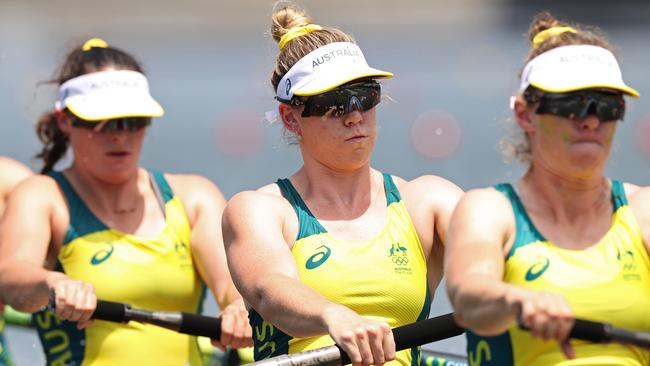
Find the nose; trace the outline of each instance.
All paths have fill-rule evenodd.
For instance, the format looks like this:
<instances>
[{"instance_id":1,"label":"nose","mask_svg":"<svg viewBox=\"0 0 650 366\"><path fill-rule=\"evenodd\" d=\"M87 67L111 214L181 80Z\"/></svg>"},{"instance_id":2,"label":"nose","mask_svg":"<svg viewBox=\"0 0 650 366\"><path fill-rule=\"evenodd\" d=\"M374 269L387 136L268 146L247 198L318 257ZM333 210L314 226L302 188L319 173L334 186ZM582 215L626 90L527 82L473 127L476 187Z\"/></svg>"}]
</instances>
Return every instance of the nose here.
<instances>
[{"instance_id":1,"label":"nose","mask_svg":"<svg viewBox=\"0 0 650 366\"><path fill-rule=\"evenodd\" d=\"M112 130L108 132L110 138L112 142L117 143L125 142L127 138L128 134L128 130Z\"/></svg>"},{"instance_id":2,"label":"nose","mask_svg":"<svg viewBox=\"0 0 650 366\"><path fill-rule=\"evenodd\" d=\"M354 109L348 113L343 116L345 126L352 126L362 122L363 120L363 116L361 112L361 110Z\"/></svg>"},{"instance_id":3,"label":"nose","mask_svg":"<svg viewBox=\"0 0 650 366\"><path fill-rule=\"evenodd\" d=\"M585 130L593 130L597 129L600 125L601 122L596 114L589 114L580 120L578 120L579 124L579 128Z\"/></svg>"}]
</instances>

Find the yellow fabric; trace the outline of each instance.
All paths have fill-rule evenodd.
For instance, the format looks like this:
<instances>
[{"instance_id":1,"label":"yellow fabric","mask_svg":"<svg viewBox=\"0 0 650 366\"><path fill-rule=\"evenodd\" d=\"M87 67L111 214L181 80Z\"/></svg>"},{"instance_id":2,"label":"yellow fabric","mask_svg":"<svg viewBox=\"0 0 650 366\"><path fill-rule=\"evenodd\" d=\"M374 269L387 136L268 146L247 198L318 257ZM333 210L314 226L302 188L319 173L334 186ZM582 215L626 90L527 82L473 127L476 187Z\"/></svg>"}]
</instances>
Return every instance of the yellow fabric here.
<instances>
[{"instance_id":1,"label":"yellow fabric","mask_svg":"<svg viewBox=\"0 0 650 366\"><path fill-rule=\"evenodd\" d=\"M312 32L318 30L322 30L321 26L314 24L310 24L306 25L293 27L286 32L280 39L278 43L279 49L283 49L289 41L301 36Z\"/></svg>"},{"instance_id":2,"label":"yellow fabric","mask_svg":"<svg viewBox=\"0 0 650 366\"><path fill-rule=\"evenodd\" d=\"M568 32L573 33L578 33L575 29L571 27L553 27L538 33L533 39L533 48L536 49L547 39L560 34Z\"/></svg>"},{"instance_id":3,"label":"yellow fabric","mask_svg":"<svg viewBox=\"0 0 650 366\"><path fill-rule=\"evenodd\" d=\"M108 47L108 43L102 39L98 38L92 38L87 41L83 44L82 49L84 51L88 51L92 49L93 48L106 48Z\"/></svg>"},{"instance_id":4,"label":"yellow fabric","mask_svg":"<svg viewBox=\"0 0 650 366\"><path fill-rule=\"evenodd\" d=\"M610 230L596 245L584 250L569 250L560 248L547 241L538 241L519 247L506 262L504 281L530 289L561 294L565 296L577 317L597 321L607 322L624 329L650 331L650 261L636 220L629 206L623 205L615 212ZM566 360L556 342L546 342L531 337L530 333L513 326L509 330L515 365L538 366L558 365L565 366L590 365L620 365L635 366L648 365L650 352L638 348L614 343L606 345L572 340L578 360Z\"/></svg>"},{"instance_id":5,"label":"yellow fabric","mask_svg":"<svg viewBox=\"0 0 650 366\"><path fill-rule=\"evenodd\" d=\"M94 285L98 298L130 304L134 307L154 310L196 312L202 296L202 282L194 268L190 243L190 226L181 201L176 196L165 203L166 227L156 238L141 238L111 229L96 232L76 238L63 247L58 258L64 272L70 277L81 279ZM95 320L85 331L82 365L187 365L200 365L200 355L195 338L151 325L145 325L133 322L122 324ZM46 338L55 339L64 335L56 326L61 324L52 313L38 314L36 321ZM50 354L57 353L60 360L66 360L73 347L80 347L71 341L66 344L63 340L57 345L45 350Z\"/></svg>"},{"instance_id":6,"label":"yellow fabric","mask_svg":"<svg viewBox=\"0 0 650 366\"><path fill-rule=\"evenodd\" d=\"M322 233L301 239L295 243L292 251L302 282L318 291L333 302L343 304L363 316L388 323L392 328L415 322L428 304L426 260L418 236L402 201L389 204L387 222L383 230L372 239L362 242L347 242L338 240L328 233ZM304 351L334 344L330 336L321 336L302 339L289 339L289 353ZM412 361L411 349L398 352L396 360L387 364L402 365L411 365ZM312 264L322 258L318 253L325 253L324 245L331 250L329 258L316 268L308 269L307 264L311 259ZM428 313L428 306L424 311Z\"/></svg>"}]
</instances>

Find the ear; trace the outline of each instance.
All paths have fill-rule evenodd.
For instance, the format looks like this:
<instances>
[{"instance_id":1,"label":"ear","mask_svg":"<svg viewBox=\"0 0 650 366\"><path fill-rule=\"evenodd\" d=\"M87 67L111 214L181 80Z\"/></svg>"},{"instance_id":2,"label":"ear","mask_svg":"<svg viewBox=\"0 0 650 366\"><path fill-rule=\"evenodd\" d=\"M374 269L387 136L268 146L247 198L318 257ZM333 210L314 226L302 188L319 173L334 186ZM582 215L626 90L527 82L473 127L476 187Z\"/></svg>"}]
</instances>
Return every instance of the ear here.
<instances>
[{"instance_id":1,"label":"ear","mask_svg":"<svg viewBox=\"0 0 650 366\"><path fill-rule=\"evenodd\" d=\"M69 135L71 128L72 130L72 125L71 121L69 117L66 113L61 110L55 110L55 116L57 124L57 126L64 134Z\"/></svg>"},{"instance_id":2,"label":"ear","mask_svg":"<svg viewBox=\"0 0 650 366\"><path fill-rule=\"evenodd\" d=\"M514 115L516 119L518 124L522 129L526 133L533 133L535 130L533 123L533 117L535 114L532 107L528 105L528 104L521 96L517 96L514 100L513 105Z\"/></svg>"},{"instance_id":3,"label":"ear","mask_svg":"<svg viewBox=\"0 0 650 366\"><path fill-rule=\"evenodd\" d=\"M298 111L293 107L289 105L284 103L280 103L278 107L279 114L283 124L286 129L292 132L297 136L301 136L301 131L300 127L299 118L297 115Z\"/></svg>"}]
</instances>

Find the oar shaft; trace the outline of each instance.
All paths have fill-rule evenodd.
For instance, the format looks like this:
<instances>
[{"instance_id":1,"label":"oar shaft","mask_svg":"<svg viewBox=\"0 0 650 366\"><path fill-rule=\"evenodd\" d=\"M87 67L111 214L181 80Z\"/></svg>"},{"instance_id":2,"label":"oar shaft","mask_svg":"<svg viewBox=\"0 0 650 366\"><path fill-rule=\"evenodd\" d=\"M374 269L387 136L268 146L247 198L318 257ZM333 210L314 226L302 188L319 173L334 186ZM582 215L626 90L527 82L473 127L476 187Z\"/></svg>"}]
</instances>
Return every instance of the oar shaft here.
<instances>
[{"instance_id":1,"label":"oar shaft","mask_svg":"<svg viewBox=\"0 0 650 366\"><path fill-rule=\"evenodd\" d=\"M453 313L443 315L392 329L397 351L448 338L461 334L465 331L455 323L453 319ZM350 363L350 359L346 353L340 349L338 345L335 345L314 350L291 354L283 355L251 363L250 365L261 366L327 366L344 365Z\"/></svg>"}]
</instances>

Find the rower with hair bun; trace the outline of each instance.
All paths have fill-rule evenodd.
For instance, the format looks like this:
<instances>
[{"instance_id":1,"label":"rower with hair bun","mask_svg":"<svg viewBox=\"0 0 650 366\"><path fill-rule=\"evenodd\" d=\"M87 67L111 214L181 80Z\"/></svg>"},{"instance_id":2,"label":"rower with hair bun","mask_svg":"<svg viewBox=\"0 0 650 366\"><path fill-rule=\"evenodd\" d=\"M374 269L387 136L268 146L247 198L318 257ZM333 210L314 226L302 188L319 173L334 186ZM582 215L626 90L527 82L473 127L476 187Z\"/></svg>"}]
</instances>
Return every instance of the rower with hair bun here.
<instances>
[{"instance_id":1,"label":"rower with hair bun","mask_svg":"<svg viewBox=\"0 0 650 366\"><path fill-rule=\"evenodd\" d=\"M396 352L391 328L428 318L430 302L442 275L442 262L448 219L462 192L455 184L437 176L422 176L410 181L373 169L370 164L377 133L377 106L381 100L381 79L392 78L392 73L370 67L360 48L349 35L338 29L315 24L303 11L285 2L276 8L272 16L271 32L280 49L271 78L278 105L277 114L287 132L295 137L301 153L303 166L291 176L253 191L239 193L230 200L224 213L224 239L233 279L250 307L256 360L317 348L337 343L343 348L355 365L385 364L418 365L421 359L418 347Z\"/></svg>"},{"instance_id":2,"label":"rower with hair bun","mask_svg":"<svg viewBox=\"0 0 650 366\"><path fill-rule=\"evenodd\" d=\"M559 21L547 13L541 13L532 22L529 33L531 50L521 76L520 87L512 102L518 135L505 141L506 151L527 165L527 171L519 181L470 191L461 199L451 221L445 269L447 289L459 325L467 328L468 358L471 365L520 366L622 365L633 366L647 365L650 354L645 348L617 343L600 344L568 339L576 318L609 323L616 327L633 331L650 331L650 200L650 194L636 186L607 177L604 172L617 126L624 119L626 108L625 96L638 97L639 93L624 82L618 61L602 36L578 26Z\"/></svg>"}]
</instances>

